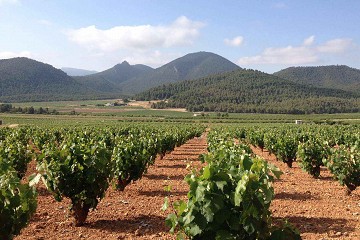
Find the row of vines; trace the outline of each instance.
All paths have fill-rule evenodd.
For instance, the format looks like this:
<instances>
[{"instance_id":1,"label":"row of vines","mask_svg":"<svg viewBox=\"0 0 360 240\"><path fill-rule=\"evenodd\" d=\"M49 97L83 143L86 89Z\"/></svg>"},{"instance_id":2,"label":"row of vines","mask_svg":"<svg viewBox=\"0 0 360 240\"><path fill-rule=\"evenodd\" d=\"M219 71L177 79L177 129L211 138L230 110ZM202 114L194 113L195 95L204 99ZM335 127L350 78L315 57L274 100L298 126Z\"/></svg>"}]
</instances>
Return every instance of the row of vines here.
<instances>
[{"instance_id":1,"label":"row of vines","mask_svg":"<svg viewBox=\"0 0 360 240\"><path fill-rule=\"evenodd\" d=\"M277 167L254 155L249 145L235 142L233 131L221 129L216 130L212 129L208 135L208 153L201 156L201 160L206 164L200 171L194 169L185 179L189 186L188 201L171 202L167 197L163 207L168 210L170 203L174 212L168 215L166 222L173 232L177 231L177 239L240 239L253 240L257 239L266 240L294 240L301 239L299 232L288 223L284 222L283 226L273 226L271 216L270 205L274 195L273 182L275 178L279 178L282 173Z\"/></svg>"},{"instance_id":2,"label":"row of vines","mask_svg":"<svg viewBox=\"0 0 360 240\"><path fill-rule=\"evenodd\" d=\"M253 145L266 150L291 167L296 160L301 167L315 177L320 177L321 167L326 166L340 183L346 186L349 193L360 185L360 132L358 126L313 126L242 127L212 128L207 136L208 144L208 153L201 155L200 159L205 163L201 170L194 169L185 179L189 186L187 201L171 202L170 197L165 199L163 210L171 208L173 212L164 220L172 232L177 232L178 238L205 239L260 239L264 240L279 239L300 239L299 232L286 222L281 226L272 225L270 205L274 197L273 182L282 175L280 170L254 154L249 145ZM191 138L201 135L206 127L182 124L181 126L139 124L120 127L91 127L42 129L31 127L12 129L4 128L0 129L0 227L1 231L0 239L10 239L24 227L36 209L36 184L41 179L57 201L61 201L64 196L71 200L71 212L77 226L82 225L85 221L90 209L94 209L111 184L120 191L124 190L128 184L139 179L154 162L157 155L162 156ZM37 171L27 183L24 179L28 164L32 159L36 160Z\"/></svg>"},{"instance_id":3,"label":"row of vines","mask_svg":"<svg viewBox=\"0 0 360 240\"><path fill-rule=\"evenodd\" d=\"M346 186L348 195L360 185L360 129L356 126L313 126L294 127L287 126L277 127L243 128L238 128L235 133L238 138L262 149L267 149L269 154L273 154L291 168L294 161L298 161L300 167L317 179L320 175L321 166L325 166L341 184Z\"/></svg>"},{"instance_id":4,"label":"row of vines","mask_svg":"<svg viewBox=\"0 0 360 240\"><path fill-rule=\"evenodd\" d=\"M141 178L149 166L153 164L157 155L163 156L167 152L182 144L189 139L201 135L204 130L203 126L182 125L178 126L133 125L121 127L98 127L56 128L50 129L30 127L23 127L15 129L0 128L0 239L13 239L28 222L32 215L36 211L37 201L36 185L41 179L57 201L61 201L63 197L69 198L71 202L70 210L76 226L82 225L85 221L90 209L94 209L104 196L107 189L112 183L118 190L123 191L128 184ZM32 159L36 160L37 173L33 174L28 181L24 178L28 164Z\"/></svg>"}]
</instances>

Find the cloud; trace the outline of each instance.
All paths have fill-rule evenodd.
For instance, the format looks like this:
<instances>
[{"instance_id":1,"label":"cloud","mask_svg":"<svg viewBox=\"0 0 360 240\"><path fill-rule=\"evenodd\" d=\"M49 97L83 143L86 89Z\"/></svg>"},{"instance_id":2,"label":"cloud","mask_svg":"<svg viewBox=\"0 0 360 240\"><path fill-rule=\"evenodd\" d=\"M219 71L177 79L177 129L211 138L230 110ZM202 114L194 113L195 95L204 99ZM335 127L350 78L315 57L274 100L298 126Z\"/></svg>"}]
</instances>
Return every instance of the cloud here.
<instances>
[{"instance_id":1,"label":"cloud","mask_svg":"<svg viewBox=\"0 0 360 240\"><path fill-rule=\"evenodd\" d=\"M318 51L324 53L341 53L347 50L352 44L352 39L332 39L334 40L330 40L319 46L317 48Z\"/></svg>"},{"instance_id":2,"label":"cloud","mask_svg":"<svg viewBox=\"0 0 360 240\"><path fill-rule=\"evenodd\" d=\"M3 51L5 52L0 52L0 59L7 59L17 57L26 57L30 58L31 57L31 53L28 51L17 52Z\"/></svg>"},{"instance_id":3,"label":"cloud","mask_svg":"<svg viewBox=\"0 0 360 240\"><path fill-rule=\"evenodd\" d=\"M127 61L131 64L143 64L154 67L158 67L163 65L177 58L182 56L182 54L180 53L170 53L164 52L157 50L151 51L153 50L147 50L143 51L135 51L122 58Z\"/></svg>"},{"instance_id":4,"label":"cloud","mask_svg":"<svg viewBox=\"0 0 360 240\"><path fill-rule=\"evenodd\" d=\"M229 46L237 47L242 45L244 41L244 38L242 36L238 36L232 39L224 39L224 43Z\"/></svg>"},{"instance_id":5,"label":"cloud","mask_svg":"<svg viewBox=\"0 0 360 240\"><path fill-rule=\"evenodd\" d=\"M150 25L128 26L117 26L106 30L98 29L95 25L73 30L70 30L66 33L71 41L90 49L105 51L112 51L122 49L149 49L162 47L167 48L177 46L191 45L195 39L199 36L199 31L204 25L204 23L191 20L184 16L181 16L172 23L168 25L164 25L154 26Z\"/></svg>"},{"instance_id":6,"label":"cloud","mask_svg":"<svg viewBox=\"0 0 360 240\"><path fill-rule=\"evenodd\" d=\"M311 36L307 38L303 41L303 45L306 46L310 46L314 43L315 37L316 36Z\"/></svg>"},{"instance_id":7,"label":"cloud","mask_svg":"<svg viewBox=\"0 0 360 240\"><path fill-rule=\"evenodd\" d=\"M277 64L292 65L309 64L318 62L323 54L343 53L349 49L352 44L352 39L338 39L330 40L322 44L314 46L315 36L311 36L304 40L302 45L298 46L290 46L279 48L266 48L260 55L240 58L237 62L240 65L265 64Z\"/></svg>"}]
</instances>

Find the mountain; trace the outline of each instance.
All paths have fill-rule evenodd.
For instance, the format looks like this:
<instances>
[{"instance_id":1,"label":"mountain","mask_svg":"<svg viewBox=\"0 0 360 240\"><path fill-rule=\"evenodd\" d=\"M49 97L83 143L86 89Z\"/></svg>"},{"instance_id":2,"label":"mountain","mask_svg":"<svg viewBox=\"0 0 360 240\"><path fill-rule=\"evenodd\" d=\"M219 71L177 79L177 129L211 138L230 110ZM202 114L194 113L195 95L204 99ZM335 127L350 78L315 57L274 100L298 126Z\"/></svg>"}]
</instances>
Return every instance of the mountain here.
<instances>
[{"instance_id":1,"label":"mountain","mask_svg":"<svg viewBox=\"0 0 360 240\"><path fill-rule=\"evenodd\" d=\"M153 105L156 108L164 108L169 107L182 108L186 108L191 111L209 111L232 112L275 113L292 113L296 114L311 113L360 112L360 100L357 94L341 90L312 87L296 83L268 74L253 70L236 70L236 71L215 75L195 80L189 80L156 87L136 95L136 100L165 100Z\"/></svg>"},{"instance_id":2,"label":"mountain","mask_svg":"<svg viewBox=\"0 0 360 240\"><path fill-rule=\"evenodd\" d=\"M180 81L200 78L214 74L232 71L240 68L240 67L226 59L216 54L208 52L197 52L195 53L191 53L170 62L156 69L148 74L140 76L134 79L130 79L121 84L121 86L123 93L137 93L163 84L172 83Z\"/></svg>"},{"instance_id":3,"label":"mountain","mask_svg":"<svg viewBox=\"0 0 360 240\"><path fill-rule=\"evenodd\" d=\"M89 89L76 82L75 80L62 71L53 67L53 66L30 59L22 57L20 58L16 58L0 60L0 101L38 101L61 100L65 100L91 98L95 95L95 91Z\"/></svg>"},{"instance_id":4,"label":"mountain","mask_svg":"<svg viewBox=\"0 0 360 240\"><path fill-rule=\"evenodd\" d=\"M102 72L85 76L79 77L74 77L78 82L85 85L90 88L95 89L102 92L118 93L122 92L121 83L125 82L141 75L146 75L154 70L152 68L145 65L138 64L136 65L131 65L125 61L120 64L118 64L111 68Z\"/></svg>"},{"instance_id":5,"label":"mountain","mask_svg":"<svg viewBox=\"0 0 360 240\"><path fill-rule=\"evenodd\" d=\"M305 84L317 87L330 88L339 89L343 90L350 91L360 94L360 70L346 66L342 65L334 65L330 66L306 67L293 67L287 68L278 72L274 73L274 75L298 83Z\"/></svg>"},{"instance_id":6,"label":"mountain","mask_svg":"<svg viewBox=\"0 0 360 240\"><path fill-rule=\"evenodd\" d=\"M89 70L81 69L66 67L62 67L64 68L61 68L61 70L68 74L70 76L84 76L97 73L97 71L93 71Z\"/></svg>"}]
</instances>

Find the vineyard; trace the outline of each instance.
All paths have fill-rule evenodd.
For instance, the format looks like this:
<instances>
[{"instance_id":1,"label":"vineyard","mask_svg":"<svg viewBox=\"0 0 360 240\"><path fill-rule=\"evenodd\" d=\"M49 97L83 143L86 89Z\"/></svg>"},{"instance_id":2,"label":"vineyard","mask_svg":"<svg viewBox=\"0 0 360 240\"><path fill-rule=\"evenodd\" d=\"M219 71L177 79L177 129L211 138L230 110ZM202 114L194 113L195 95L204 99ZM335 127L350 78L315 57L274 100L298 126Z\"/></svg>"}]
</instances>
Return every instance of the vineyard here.
<instances>
[{"instance_id":1,"label":"vineyard","mask_svg":"<svg viewBox=\"0 0 360 240\"><path fill-rule=\"evenodd\" d=\"M119 123L110 126L58 127L43 127L25 126L14 128L0 128L0 207L0 239L93 239L97 238L112 239L321 239L360 239L360 131L357 125L309 125L297 126L283 125L250 127L234 124L206 126L202 124L131 123Z\"/></svg>"}]
</instances>

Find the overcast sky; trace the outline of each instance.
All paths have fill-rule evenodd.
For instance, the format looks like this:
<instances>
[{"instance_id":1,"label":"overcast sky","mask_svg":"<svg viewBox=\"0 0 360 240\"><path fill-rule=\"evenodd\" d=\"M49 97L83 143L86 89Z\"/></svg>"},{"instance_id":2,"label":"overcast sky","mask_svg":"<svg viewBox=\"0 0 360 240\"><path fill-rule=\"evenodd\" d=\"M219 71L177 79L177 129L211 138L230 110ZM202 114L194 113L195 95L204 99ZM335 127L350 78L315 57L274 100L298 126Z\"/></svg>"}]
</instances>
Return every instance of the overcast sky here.
<instances>
[{"instance_id":1,"label":"overcast sky","mask_svg":"<svg viewBox=\"0 0 360 240\"><path fill-rule=\"evenodd\" d=\"M213 52L222 56L245 68L252 68L271 73L290 66L313 66L337 64L360 68L360 0L300 0L296 1L246 0L103 0L0 0L0 59L20 56L24 56L48 63L58 68L70 67L101 71L125 60L132 64L144 64L154 67L158 67L165 63L192 52L205 51Z\"/></svg>"}]
</instances>

